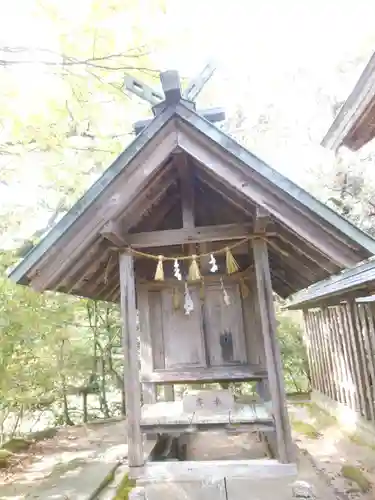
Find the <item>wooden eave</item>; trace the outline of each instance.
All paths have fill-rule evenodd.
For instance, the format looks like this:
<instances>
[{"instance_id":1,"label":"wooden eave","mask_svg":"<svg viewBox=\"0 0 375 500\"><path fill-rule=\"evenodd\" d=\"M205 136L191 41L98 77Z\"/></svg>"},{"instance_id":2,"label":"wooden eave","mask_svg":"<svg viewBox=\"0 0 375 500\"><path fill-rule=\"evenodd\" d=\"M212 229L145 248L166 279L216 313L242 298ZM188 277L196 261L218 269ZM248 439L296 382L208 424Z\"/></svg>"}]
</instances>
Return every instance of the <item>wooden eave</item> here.
<instances>
[{"instance_id":1,"label":"wooden eave","mask_svg":"<svg viewBox=\"0 0 375 500\"><path fill-rule=\"evenodd\" d=\"M274 245L269 247L272 277L275 291L285 297L346 267L351 266L375 253L375 241L356 227L284 177L192 110L180 103L157 116L50 232L9 275L17 283L30 285L37 290L56 290L103 300L116 301L119 296L119 287L117 255L112 252L113 246L121 246L121 236L113 243L102 237L108 224L118 225L125 235L180 227L181 203L175 158L182 157L191 164L197 192L197 224L205 226L209 220L210 204L214 203L218 224L246 221L253 223L248 232L254 231L254 219L257 207L262 207L271 216L270 230L277 234ZM250 256L247 246L238 249L239 254ZM150 252L158 254L161 249L152 248Z\"/></svg>"},{"instance_id":2,"label":"wooden eave","mask_svg":"<svg viewBox=\"0 0 375 500\"><path fill-rule=\"evenodd\" d=\"M322 146L326 147L335 151L342 145L347 146L350 150L355 151L359 149L375 137L375 53L366 66L353 90L341 108L338 114L321 142Z\"/></svg>"},{"instance_id":3,"label":"wooden eave","mask_svg":"<svg viewBox=\"0 0 375 500\"><path fill-rule=\"evenodd\" d=\"M290 309L299 309L307 307L312 307L328 301L337 303L349 297L362 297L374 294L375 290L375 260L369 259L352 268L345 270L338 274L314 284L307 288L296 293L289 298L287 306Z\"/></svg>"}]
</instances>

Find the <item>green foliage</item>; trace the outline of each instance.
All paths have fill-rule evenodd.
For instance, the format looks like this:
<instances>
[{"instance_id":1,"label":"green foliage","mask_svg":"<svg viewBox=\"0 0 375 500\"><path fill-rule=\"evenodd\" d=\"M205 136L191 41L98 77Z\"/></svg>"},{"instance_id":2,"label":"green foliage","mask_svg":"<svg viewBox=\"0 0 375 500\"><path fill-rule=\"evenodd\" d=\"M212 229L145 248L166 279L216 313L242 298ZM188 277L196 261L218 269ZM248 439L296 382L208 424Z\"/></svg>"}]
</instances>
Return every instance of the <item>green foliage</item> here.
<instances>
[{"instance_id":1,"label":"green foliage","mask_svg":"<svg viewBox=\"0 0 375 500\"><path fill-rule=\"evenodd\" d=\"M278 334L283 364L286 388L287 392L308 392L310 389L309 368L306 350L303 339L302 319L299 314L287 311L282 311L279 305L277 305Z\"/></svg>"},{"instance_id":2,"label":"green foliage","mask_svg":"<svg viewBox=\"0 0 375 500\"><path fill-rule=\"evenodd\" d=\"M365 493L371 489L371 483L364 474L359 467L347 464L342 466L341 470L341 474L347 479L357 484L361 492Z\"/></svg>"},{"instance_id":3,"label":"green foliage","mask_svg":"<svg viewBox=\"0 0 375 500\"><path fill-rule=\"evenodd\" d=\"M296 420L292 420L292 424L291 424L294 431L307 437L311 439L319 439L320 435L320 434L313 425L309 423Z\"/></svg>"},{"instance_id":4,"label":"green foliage","mask_svg":"<svg viewBox=\"0 0 375 500\"><path fill-rule=\"evenodd\" d=\"M322 408L315 403L312 402L307 405L307 409L309 414L315 421L319 429L326 428L337 424L337 419L332 415Z\"/></svg>"},{"instance_id":5,"label":"green foliage","mask_svg":"<svg viewBox=\"0 0 375 500\"><path fill-rule=\"evenodd\" d=\"M121 481L117 489L116 494L114 498L114 500L128 500L128 497L130 492L135 486L135 481L130 479L129 480L128 474L126 474Z\"/></svg>"},{"instance_id":6,"label":"green foliage","mask_svg":"<svg viewBox=\"0 0 375 500\"><path fill-rule=\"evenodd\" d=\"M0 256L0 264L2 268L0 275L0 356L2 360L0 367L0 436L3 440L8 436L31 430L22 424L29 419L31 428L33 422L48 411L53 415L47 423L70 423L89 419L86 396L76 409L69 402L73 396L80 398L84 394L97 394L99 409L95 414L105 416L125 412L123 386L119 391L119 382L122 378L122 360L118 353L120 346L118 311L116 306L108 304L101 304L60 294L47 293L39 294L26 287L16 286L5 277L5 270L12 261L12 254L2 252ZM122 404L115 408L107 402L107 391L114 391L121 396Z\"/></svg>"},{"instance_id":7,"label":"green foliage","mask_svg":"<svg viewBox=\"0 0 375 500\"><path fill-rule=\"evenodd\" d=\"M13 453L5 449L0 449L0 469L8 467L10 463L10 459L12 458L13 454Z\"/></svg>"}]
</instances>

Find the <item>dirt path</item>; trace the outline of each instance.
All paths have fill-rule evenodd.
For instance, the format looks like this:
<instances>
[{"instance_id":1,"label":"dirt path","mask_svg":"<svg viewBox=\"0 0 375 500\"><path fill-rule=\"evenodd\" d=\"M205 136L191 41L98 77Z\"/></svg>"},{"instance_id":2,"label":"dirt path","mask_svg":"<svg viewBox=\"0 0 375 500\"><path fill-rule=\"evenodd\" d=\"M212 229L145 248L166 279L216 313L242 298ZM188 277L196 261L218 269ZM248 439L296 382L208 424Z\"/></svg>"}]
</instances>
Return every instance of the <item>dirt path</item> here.
<instances>
[{"instance_id":1,"label":"dirt path","mask_svg":"<svg viewBox=\"0 0 375 500\"><path fill-rule=\"evenodd\" d=\"M312 404L294 404L289 407L290 411L294 439L300 450L306 450L307 456L301 452L299 462L299 479L306 480L314 485L319 499L326 500L373 500L375 496L375 449L362 441L355 435L349 436L339 429L336 420ZM32 446L26 455L19 456L11 468L5 471L0 471L0 500L20 500L26 498L46 498L39 491L49 491L60 481L70 481L72 476L77 474L108 450L116 457L123 457L127 454L125 421L60 429L54 438L46 440ZM362 492L357 480L349 480L343 476L343 466L348 466L362 474L369 483L374 485L370 491ZM194 454L204 447L204 455L213 449L212 437L207 444L207 436L196 437ZM232 447L247 453L247 442L232 436ZM218 442L219 450L227 456L232 456L232 450Z\"/></svg>"},{"instance_id":2,"label":"dirt path","mask_svg":"<svg viewBox=\"0 0 375 500\"><path fill-rule=\"evenodd\" d=\"M335 419L319 408L314 403L290 405L290 413L294 440L300 448L306 450L318 469L323 472L335 490L339 498L353 500L373 500L375 496L375 449L357 435L348 435L341 430ZM370 487L369 491L365 492L366 486ZM343 477L347 475L353 478Z\"/></svg>"},{"instance_id":3,"label":"dirt path","mask_svg":"<svg viewBox=\"0 0 375 500\"><path fill-rule=\"evenodd\" d=\"M70 477L87 465L92 463L94 459L110 449L114 460L118 457L127 455L126 434L126 428L124 421L96 424L88 426L81 426L60 429L54 438L46 440L31 446L25 455L17 455L17 459L11 468L0 472L0 500L11 499L16 500L34 496L33 492L43 488L48 482L48 487L53 486L62 476Z\"/></svg>"}]
</instances>

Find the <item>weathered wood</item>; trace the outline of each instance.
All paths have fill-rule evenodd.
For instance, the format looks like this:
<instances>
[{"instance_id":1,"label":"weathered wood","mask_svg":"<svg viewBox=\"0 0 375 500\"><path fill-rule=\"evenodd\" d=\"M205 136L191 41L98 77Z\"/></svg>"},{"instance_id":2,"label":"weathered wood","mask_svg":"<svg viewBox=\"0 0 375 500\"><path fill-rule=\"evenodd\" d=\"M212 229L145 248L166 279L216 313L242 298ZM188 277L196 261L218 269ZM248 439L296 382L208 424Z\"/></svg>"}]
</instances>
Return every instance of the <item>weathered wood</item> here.
<instances>
[{"instance_id":1,"label":"weathered wood","mask_svg":"<svg viewBox=\"0 0 375 500\"><path fill-rule=\"evenodd\" d=\"M349 386L349 393L350 405L353 410L356 411L358 406L358 390L356 382L355 367L354 368L353 357L349 337L348 324L347 326L345 315L345 305L341 305L337 307L337 319L340 333L343 343L344 353L346 361L347 375L348 382Z\"/></svg>"},{"instance_id":2,"label":"weathered wood","mask_svg":"<svg viewBox=\"0 0 375 500\"><path fill-rule=\"evenodd\" d=\"M365 418L369 418L370 412L369 405L369 401L367 397L367 392L364 381L366 377L365 367L362 361L360 339L355 316L355 311L356 305L354 301L349 301L346 305L346 311L348 322L348 328L356 370L357 386L361 402L360 409L361 413Z\"/></svg>"},{"instance_id":3,"label":"weathered wood","mask_svg":"<svg viewBox=\"0 0 375 500\"><path fill-rule=\"evenodd\" d=\"M208 354L209 366L221 366L237 364L245 364L247 361L247 357L242 312L242 304L240 290L238 285L225 285L231 303L227 307L223 302L223 293L219 284L207 286L205 292L205 330ZM228 347L227 351L224 346Z\"/></svg>"},{"instance_id":4,"label":"weathered wood","mask_svg":"<svg viewBox=\"0 0 375 500\"><path fill-rule=\"evenodd\" d=\"M322 367L322 375L328 385L329 390L334 400L338 401L338 379L336 371L335 353L333 345L332 334L331 330L329 327L329 319L327 316L328 309L318 309L316 313L320 319L319 324L320 329L323 349L322 350L322 356L326 361L326 365Z\"/></svg>"},{"instance_id":5,"label":"weathered wood","mask_svg":"<svg viewBox=\"0 0 375 500\"><path fill-rule=\"evenodd\" d=\"M366 351L365 353L364 341L362 333L362 328L359 317L358 312L358 306L354 301L350 303L350 311L353 316L353 332L358 350L359 354L359 361L361 368L361 384L363 385L364 389L366 405L365 410L365 417L369 420L374 421L374 407L371 403L372 397L371 385L370 376L367 366Z\"/></svg>"},{"instance_id":6,"label":"weathered wood","mask_svg":"<svg viewBox=\"0 0 375 500\"><path fill-rule=\"evenodd\" d=\"M174 70L169 70L167 71L161 72L160 77L161 82L165 97L165 101L166 105L176 104L181 98L181 93L180 78L178 72Z\"/></svg>"},{"instance_id":7,"label":"weathered wood","mask_svg":"<svg viewBox=\"0 0 375 500\"><path fill-rule=\"evenodd\" d=\"M148 291L149 317L150 334L152 349L153 365L154 369L165 369L165 353L164 348L163 325L162 307L161 294L154 291ZM142 366L142 374L148 371L144 371Z\"/></svg>"},{"instance_id":8,"label":"weathered wood","mask_svg":"<svg viewBox=\"0 0 375 500\"><path fill-rule=\"evenodd\" d=\"M246 283L248 290L247 296L242 297L242 304L245 332L245 339L248 364L256 366L256 365L265 367L266 365L262 332L256 285L256 278L254 274Z\"/></svg>"},{"instance_id":9,"label":"weathered wood","mask_svg":"<svg viewBox=\"0 0 375 500\"><path fill-rule=\"evenodd\" d=\"M103 237L110 241L114 246L121 247L125 247L127 244L122 235L122 230L121 225L117 222L111 220L105 224L103 228L100 233Z\"/></svg>"},{"instance_id":10,"label":"weathered wood","mask_svg":"<svg viewBox=\"0 0 375 500\"><path fill-rule=\"evenodd\" d=\"M337 382L338 392L338 401L344 404L346 403L345 390L344 391L343 375L341 355L341 352L340 352L335 321L334 310L333 308L327 308L327 321L331 334L331 350L333 347L334 359L333 358L334 363L333 367L335 372Z\"/></svg>"},{"instance_id":11,"label":"weathered wood","mask_svg":"<svg viewBox=\"0 0 375 500\"><path fill-rule=\"evenodd\" d=\"M362 385L360 381L360 372L358 364L358 354L355 349L355 344L353 338L351 319L348 309L348 304L346 303L341 305L340 309L342 315L343 327L347 341L348 348L349 352L349 356L351 361L351 371L353 380L355 387L355 394L354 392L355 400L355 410L360 412L363 416L365 406L363 389Z\"/></svg>"},{"instance_id":12,"label":"weathered wood","mask_svg":"<svg viewBox=\"0 0 375 500\"><path fill-rule=\"evenodd\" d=\"M169 289L165 289L161 291L162 299L162 311L163 333L165 361L165 367L168 369L174 369L189 366L203 367L206 363L205 348L203 338L202 322L198 287L190 287L190 292L194 305L194 310L188 315L185 314L183 307L179 309L174 309L173 298L173 290Z\"/></svg>"},{"instance_id":13,"label":"weathered wood","mask_svg":"<svg viewBox=\"0 0 375 500\"><path fill-rule=\"evenodd\" d=\"M67 268L79 258L82 253L91 245L106 222L110 219L114 219L139 196L140 192L146 185L176 147L176 134L172 133L170 127L166 126L164 137L158 137L156 142L151 140L134 159L132 163L120 175L117 183L110 184L105 193L96 199L89 209L77 221L64 236L65 246L56 246L56 249L44 257L38 265L38 269L32 279L32 286L37 290L43 290L62 279Z\"/></svg>"},{"instance_id":14,"label":"weathered wood","mask_svg":"<svg viewBox=\"0 0 375 500\"><path fill-rule=\"evenodd\" d=\"M369 336L368 316L366 315L365 304L357 304L357 310L362 332L363 349L365 362L365 368L368 374L368 394L370 411L372 420L375 421L375 379L374 356Z\"/></svg>"},{"instance_id":15,"label":"weathered wood","mask_svg":"<svg viewBox=\"0 0 375 500\"><path fill-rule=\"evenodd\" d=\"M179 160L178 167L180 182L181 198L182 214L183 228L195 228L195 203L194 180L194 175L188 159L186 155L180 153L178 160Z\"/></svg>"},{"instance_id":16,"label":"weathered wood","mask_svg":"<svg viewBox=\"0 0 375 500\"><path fill-rule=\"evenodd\" d=\"M325 345L324 354L328 356L329 362L327 369L327 376L332 378L334 393L334 399L339 402L340 402L342 398L341 394L341 390L338 361L337 349L334 337L333 327L332 326L328 306L322 309L323 322L324 320L323 326L325 334L324 338L325 340Z\"/></svg>"},{"instance_id":17,"label":"weathered wood","mask_svg":"<svg viewBox=\"0 0 375 500\"><path fill-rule=\"evenodd\" d=\"M374 414L375 412L375 330L374 319L371 304L362 304L362 306L366 315L367 323L368 327L367 329L368 349L368 353L370 369L370 372L372 376L372 394L373 394L371 403L374 408Z\"/></svg>"},{"instance_id":18,"label":"weathered wood","mask_svg":"<svg viewBox=\"0 0 375 500\"><path fill-rule=\"evenodd\" d=\"M129 229L141 223L146 216L160 201L167 193L168 189L178 181L174 170L169 167L173 163L170 161L160 171L155 174L152 180L147 188L141 191L131 204L129 205L125 211L120 214L119 219L123 232L125 233L129 231Z\"/></svg>"},{"instance_id":19,"label":"weathered wood","mask_svg":"<svg viewBox=\"0 0 375 500\"><path fill-rule=\"evenodd\" d=\"M235 403L233 394L230 390L216 389L205 389L201 390L189 391L183 395L182 402L182 411L186 413L193 413L196 411L205 410L216 413L225 412L233 409Z\"/></svg>"},{"instance_id":20,"label":"weathered wood","mask_svg":"<svg viewBox=\"0 0 375 500\"><path fill-rule=\"evenodd\" d=\"M157 91L132 75L125 74L124 78L124 82L126 89L132 92L141 98L149 102L150 104L155 105L163 101L164 97L162 93Z\"/></svg>"},{"instance_id":21,"label":"weathered wood","mask_svg":"<svg viewBox=\"0 0 375 500\"><path fill-rule=\"evenodd\" d=\"M168 217L172 210L177 207L180 199L179 193L175 192L167 196L154 207L151 208L148 215L143 218L137 226L137 232L141 232L159 229L161 224L165 225L165 221Z\"/></svg>"},{"instance_id":22,"label":"weathered wood","mask_svg":"<svg viewBox=\"0 0 375 500\"><path fill-rule=\"evenodd\" d=\"M147 289L143 287L139 287L138 290L137 302L139 313L140 352L141 364L141 372L152 373L154 368L153 361L152 342L150 328L150 319L149 310L148 293ZM143 404L156 402L156 385L149 383L142 383Z\"/></svg>"},{"instance_id":23,"label":"weathered wood","mask_svg":"<svg viewBox=\"0 0 375 500\"><path fill-rule=\"evenodd\" d=\"M129 467L142 467L144 463L143 452L143 444L140 424L141 418L141 391L139 379L139 367L137 343L137 312L136 307L133 259L131 255L121 254L119 257L119 267L121 291L122 340L124 355L124 379L126 399L127 415L128 455Z\"/></svg>"},{"instance_id":24,"label":"weathered wood","mask_svg":"<svg viewBox=\"0 0 375 500\"><path fill-rule=\"evenodd\" d=\"M257 289L261 318L262 329L265 351L269 384L272 401L275 423L279 458L281 462L286 463L293 461L294 455L292 446L290 426L287 413L285 401L285 393L283 385L283 376L279 348L276 338L276 321L273 302L273 299L266 244L264 240L254 240L253 245L254 259L257 284Z\"/></svg>"},{"instance_id":25,"label":"weathered wood","mask_svg":"<svg viewBox=\"0 0 375 500\"><path fill-rule=\"evenodd\" d=\"M168 245L180 245L190 243L197 243L207 241L216 241L246 238L249 235L250 225L227 224L227 225L210 226L167 230L138 233L130 233L122 236L132 248L147 247L154 247Z\"/></svg>"},{"instance_id":26,"label":"weathered wood","mask_svg":"<svg viewBox=\"0 0 375 500\"><path fill-rule=\"evenodd\" d=\"M257 207L255 220L254 225L254 232L257 233L265 233L267 227L270 222L270 216L268 212L262 207Z\"/></svg>"},{"instance_id":27,"label":"weathered wood","mask_svg":"<svg viewBox=\"0 0 375 500\"><path fill-rule=\"evenodd\" d=\"M319 390L316 369L317 367L315 357L313 338L313 334L311 328L309 314L308 310L304 309L303 312L303 326L304 324L303 336L304 342L306 349L310 371L310 376L312 389Z\"/></svg>"},{"instance_id":28,"label":"weathered wood","mask_svg":"<svg viewBox=\"0 0 375 500\"><path fill-rule=\"evenodd\" d=\"M206 64L201 72L194 78L190 80L183 94L184 98L188 100L192 101L196 99L203 88L212 76L216 70L216 66L212 60Z\"/></svg>"},{"instance_id":29,"label":"weathered wood","mask_svg":"<svg viewBox=\"0 0 375 500\"><path fill-rule=\"evenodd\" d=\"M272 427L273 423L272 416L265 406L260 404L241 404L235 403L232 408L215 411L206 408L202 409L197 408L192 411L184 411L184 406L183 401L177 401L173 402L159 402L155 404L145 405L142 408L141 425L142 429L156 429L162 427L166 429L170 426L172 428L176 428L177 426L190 432L194 428L202 429L215 426L230 428L233 425L249 425L264 424Z\"/></svg>"},{"instance_id":30,"label":"weathered wood","mask_svg":"<svg viewBox=\"0 0 375 500\"><path fill-rule=\"evenodd\" d=\"M317 224L305 208L301 206L297 208L295 204L289 205L271 185L265 186L260 177L255 175L248 167L236 164L235 167L228 157L218 151L214 144L209 148L191 136L188 130L183 129L178 131L178 142L182 149L192 156L202 165L255 203L269 211L271 215L280 221L305 240L320 250L322 254L330 257L332 261L343 267L355 265L358 261L354 250L349 248L331 234L327 227L323 228L322 224Z\"/></svg>"},{"instance_id":31,"label":"weathered wood","mask_svg":"<svg viewBox=\"0 0 375 500\"><path fill-rule=\"evenodd\" d=\"M310 316L314 333L316 350L317 350L318 368L320 392L325 393L331 393L334 397L334 383L331 365L332 367L331 358L331 349L327 349L328 341L328 333L325 327L324 317L321 310L317 311L310 311Z\"/></svg>"},{"instance_id":32,"label":"weathered wood","mask_svg":"<svg viewBox=\"0 0 375 500\"><path fill-rule=\"evenodd\" d=\"M218 381L243 381L260 380L267 377L267 373L264 367L259 365L239 365L241 366L198 368L190 368L184 367L178 370L156 370L150 374L142 374L142 382L151 382L159 384L166 383L193 383L197 381L204 383L208 383Z\"/></svg>"}]
</instances>

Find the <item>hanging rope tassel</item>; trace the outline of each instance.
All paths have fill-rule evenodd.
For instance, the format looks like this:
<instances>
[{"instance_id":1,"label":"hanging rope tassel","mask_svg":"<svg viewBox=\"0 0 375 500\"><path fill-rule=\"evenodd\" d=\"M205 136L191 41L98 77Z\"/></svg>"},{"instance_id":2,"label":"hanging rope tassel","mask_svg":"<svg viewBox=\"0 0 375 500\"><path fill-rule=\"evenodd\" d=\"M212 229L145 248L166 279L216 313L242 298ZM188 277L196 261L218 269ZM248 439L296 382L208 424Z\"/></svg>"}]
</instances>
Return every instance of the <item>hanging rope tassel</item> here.
<instances>
[{"instance_id":1,"label":"hanging rope tassel","mask_svg":"<svg viewBox=\"0 0 375 500\"><path fill-rule=\"evenodd\" d=\"M154 280L159 281L164 281L164 274L163 263L164 257L161 255L159 255L158 258L158 262L154 278Z\"/></svg>"},{"instance_id":2,"label":"hanging rope tassel","mask_svg":"<svg viewBox=\"0 0 375 500\"><path fill-rule=\"evenodd\" d=\"M250 291L244 279L242 277L240 280L240 289L242 298L244 298L244 299L248 297Z\"/></svg>"},{"instance_id":3,"label":"hanging rope tassel","mask_svg":"<svg viewBox=\"0 0 375 500\"><path fill-rule=\"evenodd\" d=\"M188 279L191 281L197 281L201 279L201 275L197 261L197 255L191 255L192 261L189 268L188 275Z\"/></svg>"},{"instance_id":4,"label":"hanging rope tassel","mask_svg":"<svg viewBox=\"0 0 375 500\"><path fill-rule=\"evenodd\" d=\"M239 270L239 266L232 253L231 252L229 247L226 247L225 251L226 253L226 266L227 274L232 274L238 271Z\"/></svg>"}]
</instances>

